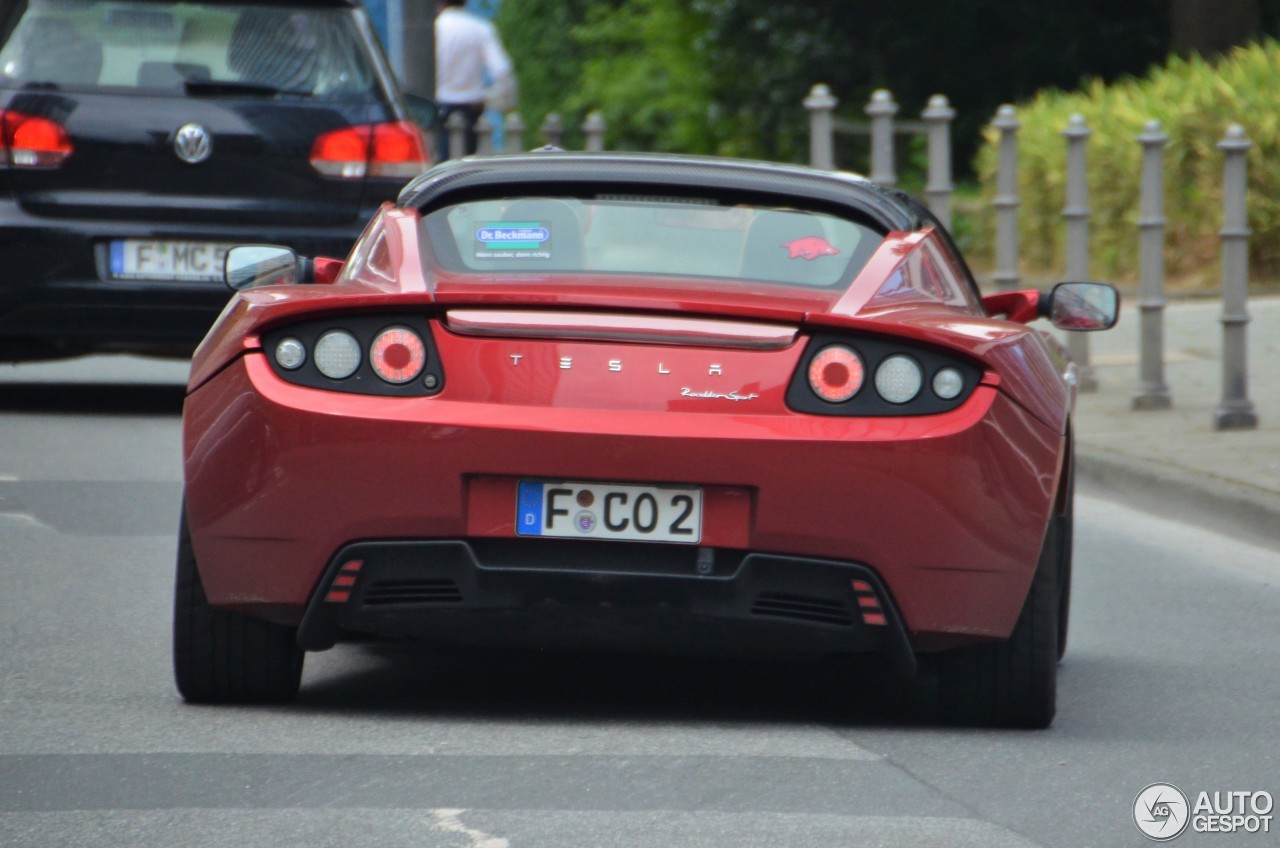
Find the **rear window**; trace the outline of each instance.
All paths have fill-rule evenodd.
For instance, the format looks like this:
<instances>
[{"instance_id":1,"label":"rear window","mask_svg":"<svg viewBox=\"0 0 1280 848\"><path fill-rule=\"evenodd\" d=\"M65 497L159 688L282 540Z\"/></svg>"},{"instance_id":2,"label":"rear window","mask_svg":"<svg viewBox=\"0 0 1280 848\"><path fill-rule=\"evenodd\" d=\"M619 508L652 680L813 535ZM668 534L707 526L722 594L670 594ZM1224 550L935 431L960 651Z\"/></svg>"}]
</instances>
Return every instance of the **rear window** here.
<instances>
[{"instance_id":1,"label":"rear window","mask_svg":"<svg viewBox=\"0 0 1280 848\"><path fill-rule=\"evenodd\" d=\"M158 91L198 90L331 97L362 95L372 90L375 78L351 10L304 8L253 3L235 4L128 2L121 0L29 0L0 51L0 86L108 87Z\"/></svg>"},{"instance_id":2,"label":"rear window","mask_svg":"<svg viewBox=\"0 0 1280 848\"><path fill-rule=\"evenodd\" d=\"M693 199L601 194L592 198L525 197L480 200L444 207L428 214L422 223L433 253L444 266L457 271L661 275L754 280L800 287L829 288L847 285L873 253L883 236L866 225L827 214L797 209Z\"/></svg>"}]
</instances>

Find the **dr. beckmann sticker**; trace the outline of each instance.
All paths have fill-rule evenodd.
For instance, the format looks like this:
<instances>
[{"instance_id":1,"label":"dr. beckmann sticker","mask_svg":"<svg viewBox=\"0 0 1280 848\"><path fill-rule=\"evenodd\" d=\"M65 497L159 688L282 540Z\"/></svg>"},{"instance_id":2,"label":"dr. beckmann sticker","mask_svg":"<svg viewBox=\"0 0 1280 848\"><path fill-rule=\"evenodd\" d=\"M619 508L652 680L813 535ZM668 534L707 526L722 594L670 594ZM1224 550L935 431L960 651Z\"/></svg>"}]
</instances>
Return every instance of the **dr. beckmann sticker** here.
<instances>
[{"instance_id":1,"label":"dr. beckmann sticker","mask_svg":"<svg viewBox=\"0 0 1280 848\"><path fill-rule=\"evenodd\" d=\"M551 234L547 227L537 222L498 222L481 225L476 231L475 259L551 259Z\"/></svg>"}]
</instances>

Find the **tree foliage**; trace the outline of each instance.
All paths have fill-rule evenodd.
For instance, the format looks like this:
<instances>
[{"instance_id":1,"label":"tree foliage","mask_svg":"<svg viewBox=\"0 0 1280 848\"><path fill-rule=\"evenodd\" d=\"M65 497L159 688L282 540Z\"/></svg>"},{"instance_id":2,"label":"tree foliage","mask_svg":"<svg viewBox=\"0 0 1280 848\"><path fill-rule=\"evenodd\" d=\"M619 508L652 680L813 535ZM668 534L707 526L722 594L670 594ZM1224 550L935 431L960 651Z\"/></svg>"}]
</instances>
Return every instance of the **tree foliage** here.
<instances>
[{"instance_id":1,"label":"tree foliage","mask_svg":"<svg viewBox=\"0 0 1280 848\"><path fill-rule=\"evenodd\" d=\"M906 0L891 4L861 0L811 0L786 4L771 0L503 0L497 23L517 64L525 122L535 128L549 111L560 111L568 127L578 127L586 111L599 108L608 120L610 147L701 152L800 161L807 155L807 118L801 104L813 83L827 83L840 100L837 117L864 121L864 108L874 88L890 88L901 107L901 118L915 118L934 93L945 93L959 112L954 130L957 167L964 172L985 126L1001 103L1028 99L1043 87L1071 89L1090 77L1108 81L1139 73L1164 60L1170 46L1170 0L1077 0L1069 4L1027 0L968 0L964 4ZM1250 0L1259 4L1262 27L1280 27L1280 0ZM840 166L865 169L864 153L837 150ZM568 136L567 144L581 144L580 137Z\"/></svg>"},{"instance_id":2,"label":"tree foliage","mask_svg":"<svg viewBox=\"0 0 1280 848\"><path fill-rule=\"evenodd\" d=\"M597 0L504 0L495 19L495 23L514 63L520 90L520 112L528 128L524 144L530 147L537 137L536 130L549 112L560 112L571 129L580 126L582 115L576 112L566 113L570 100L580 88L582 68L587 57L572 36L573 29L586 18L590 10L603 5ZM570 135L565 142L580 145L580 135Z\"/></svg>"},{"instance_id":3,"label":"tree foliage","mask_svg":"<svg viewBox=\"0 0 1280 848\"><path fill-rule=\"evenodd\" d=\"M710 109L714 100L713 76L706 62L703 38L706 22L682 0L630 0L613 8L598 6L590 10L586 22L573 30L573 39L588 58L583 62L579 90L567 101L574 112L600 110L606 120L610 148L704 153L716 150L716 123Z\"/></svg>"}]
</instances>

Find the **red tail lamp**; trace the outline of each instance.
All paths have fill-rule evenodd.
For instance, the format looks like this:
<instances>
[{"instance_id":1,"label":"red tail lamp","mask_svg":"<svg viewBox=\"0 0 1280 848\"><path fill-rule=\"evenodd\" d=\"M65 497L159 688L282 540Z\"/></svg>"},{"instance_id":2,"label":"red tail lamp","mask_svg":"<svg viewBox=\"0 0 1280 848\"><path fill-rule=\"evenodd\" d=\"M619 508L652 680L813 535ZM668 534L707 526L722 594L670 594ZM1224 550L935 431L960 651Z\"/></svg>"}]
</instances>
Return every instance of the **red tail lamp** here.
<instances>
[{"instance_id":1,"label":"red tail lamp","mask_svg":"<svg viewBox=\"0 0 1280 848\"><path fill-rule=\"evenodd\" d=\"M32 168L47 168L60 166L73 152L74 147L65 128L54 120L13 111L2 111L0 115L0 158L7 152L7 160L13 167Z\"/></svg>"},{"instance_id":2,"label":"red tail lamp","mask_svg":"<svg viewBox=\"0 0 1280 848\"><path fill-rule=\"evenodd\" d=\"M833 403L839 403L849 400L861 389L865 376L865 369L861 358L851 349L842 345L830 345L817 353L810 362L808 370L808 378L811 389L820 399Z\"/></svg>"},{"instance_id":3,"label":"red tail lamp","mask_svg":"<svg viewBox=\"0 0 1280 848\"><path fill-rule=\"evenodd\" d=\"M380 332L374 340L370 350L370 362L376 374L386 382L399 385L412 381L422 373L426 360L425 346L420 336L408 327L392 327Z\"/></svg>"},{"instance_id":4,"label":"red tail lamp","mask_svg":"<svg viewBox=\"0 0 1280 848\"><path fill-rule=\"evenodd\" d=\"M401 121L346 127L325 133L315 139L309 159L312 166L323 175L348 179L359 179L365 176L408 179L424 171L430 163L426 143L419 128L411 122Z\"/></svg>"}]
</instances>

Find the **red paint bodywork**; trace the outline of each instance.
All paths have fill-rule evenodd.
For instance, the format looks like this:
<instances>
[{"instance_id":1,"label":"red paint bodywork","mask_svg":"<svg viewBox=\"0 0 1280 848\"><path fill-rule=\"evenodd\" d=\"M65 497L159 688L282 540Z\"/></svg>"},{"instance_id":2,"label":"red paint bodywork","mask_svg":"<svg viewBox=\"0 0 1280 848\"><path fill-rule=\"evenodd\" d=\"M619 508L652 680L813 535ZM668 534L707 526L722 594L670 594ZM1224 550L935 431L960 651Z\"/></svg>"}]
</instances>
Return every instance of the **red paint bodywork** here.
<instances>
[{"instance_id":1,"label":"red paint bodywork","mask_svg":"<svg viewBox=\"0 0 1280 848\"><path fill-rule=\"evenodd\" d=\"M880 574L918 650L945 647L976 637L1008 637L1025 599L1063 469L1071 394L1037 331L947 304L873 307L874 296L891 271L937 236L933 231L891 234L848 290L808 292L756 283L731 294L694 288L689 281L618 277L579 282L572 276L462 277L421 261L416 211L384 207L333 285L262 288L237 295L195 356L183 423L188 520L205 590L212 603L296 624L333 554L353 540L514 536L515 484L521 477L697 484L705 488L703 545L864 562ZM783 399L809 334L844 329L927 342L981 364L983 382L960 408L943 414L870 418L805 415L789 409ZM447 375L444 391L433 397L398 398L339 393L295 386L275 376L258 339L263 330L303 318L392 310L427 315ZM449 331L449 309L582 312L588 328L605 312L614 324L643 326L649 316L758 322L797 332L797 341L775 350L713 348L676 343L486 337ZM743 403L682 396L683 388L758 395Z\"/></svg>"}]
</instances>

